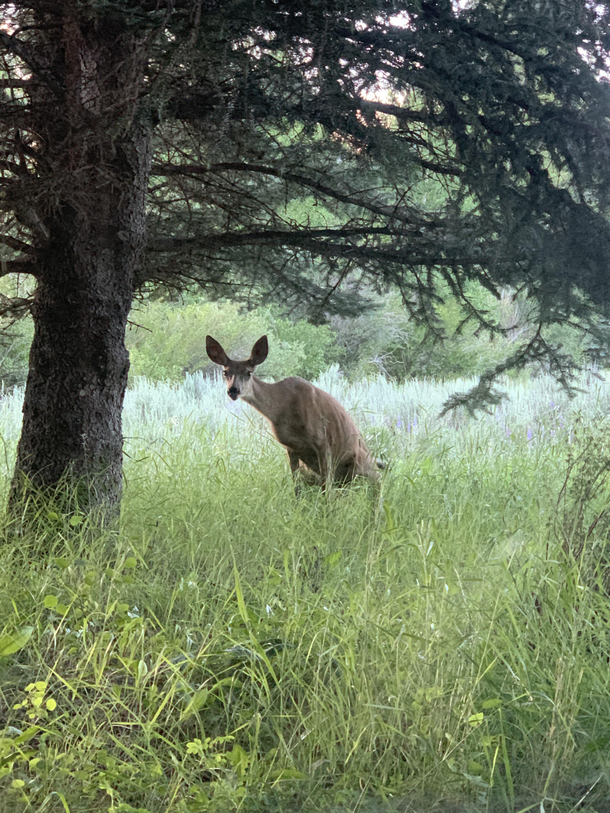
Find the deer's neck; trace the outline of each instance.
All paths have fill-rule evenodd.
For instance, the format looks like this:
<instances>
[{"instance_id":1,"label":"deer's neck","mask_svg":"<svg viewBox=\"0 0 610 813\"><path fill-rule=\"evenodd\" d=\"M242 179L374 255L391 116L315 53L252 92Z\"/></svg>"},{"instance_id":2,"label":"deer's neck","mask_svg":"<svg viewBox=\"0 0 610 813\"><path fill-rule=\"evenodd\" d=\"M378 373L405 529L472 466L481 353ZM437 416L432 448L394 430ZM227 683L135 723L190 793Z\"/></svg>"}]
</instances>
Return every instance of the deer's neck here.
<instances>
[{"instance_id":1,"label":"deer's neck","mask_svg":"<svg viewBox=\"0 0 610 813\"><path fill-rule=\"evenodd\" d=\"M242 399L252 406L269 420L274 423L278 413L279 404L276 390L277 384L273 384L264 382L254 376L251 379L252 384L250 393L246 396L242 396Z\"/></svg>"}]
</instances>

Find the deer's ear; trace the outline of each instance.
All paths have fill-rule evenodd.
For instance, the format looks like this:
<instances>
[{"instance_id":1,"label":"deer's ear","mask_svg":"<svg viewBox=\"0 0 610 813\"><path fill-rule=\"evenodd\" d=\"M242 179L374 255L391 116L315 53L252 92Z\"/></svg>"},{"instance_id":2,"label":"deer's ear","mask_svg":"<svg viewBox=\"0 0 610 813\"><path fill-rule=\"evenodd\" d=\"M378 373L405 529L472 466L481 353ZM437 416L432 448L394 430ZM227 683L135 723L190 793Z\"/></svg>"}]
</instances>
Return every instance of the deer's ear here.
<instances>
[{"instance_id":1,"label":"deer's ear","mask_svg":"<svg viewBox=\"0 0 610 813\"><path fill-rule=\"evenodd\" d=\"M215 363L225 367L230 363L230 360L219 342L218 342L209 335L206 335L206 351L209 358Z\"/></svg>"},{"instance_id":2,"label":"deer's ear","mask_svg":"<svg viewBox=\"0 0 610 813\"><path fill-rule=\"evenodd\" d=\"M252 366L256 366L262 364L268 356L268 343L267 336L264 335L255 343L252 349L249 361Z\"/></svg>"}]
</instances>

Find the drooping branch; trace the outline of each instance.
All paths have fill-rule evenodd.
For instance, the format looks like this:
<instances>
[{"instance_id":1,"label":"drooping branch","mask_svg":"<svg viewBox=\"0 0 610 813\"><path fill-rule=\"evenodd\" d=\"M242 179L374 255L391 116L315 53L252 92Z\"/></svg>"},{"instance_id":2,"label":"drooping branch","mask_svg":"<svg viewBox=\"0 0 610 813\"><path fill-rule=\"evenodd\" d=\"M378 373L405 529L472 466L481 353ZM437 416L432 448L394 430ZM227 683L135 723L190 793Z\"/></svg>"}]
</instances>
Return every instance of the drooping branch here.
<instances>
[{"instance_id":1,"label":"drooping branch","mask_svg":"<svg viewBox=\"0 0 610 813\"><path fill-rule=\"evenodd\" d=\"M578 391L573 384L574 377L572 359L544 339L542 331L543 325L539 324L533 337L513 354L479 376L477 384L468 391L455 393L443 404L440 417L459 407L463 407L473 416L477 410L489 411L490 406L497 405L508 396L494 387L500 376L510 371L517 371L534 362L546 365L549 373L556 379L571 397Z\"/></svg>"},{"instance_id":2,"label":"drooping branch","mask_svg":"<svg viewBox=\"0 0 610 813\"><path fill-rule=\"evenodd\" d=\"M0 242L15 251L16 251L32 255L36 254L33 246L19 239L9 235L4 235L0 234Z\"/></svg>"},{"instance_id":3,"label":"drooping branch","mask_svg":"<svg viewBox=\"0 0 610 813\"><path fill-rule=\"evenodd\" d=\"M33 298L29 297L8 297L0 293L0 318L5 319L9 319L14 322L30 312L33 304Z\"/></svg>"},{"instance_id":4,"label":"drooping branch","mask_svg":"<svg viewBox=\"0 0 610 813\"><path fill-rule=\"evenodd\" d=\"M15 88L26 89L32 87L32 80L13 77L8 79L0 79L0 89L7 89L9 90Z\"/></svg>"},{"instance_id":5,"label":"drooping branch","mask_svg":"<svg viewBox=\"0 0 610 813\"><path fill-rule=\"evenodd\" d=\"M340 237L344 239L353 237L392 236L409 236L410 232L389 227L374 227L296 230L264 230L253 232L236 232L220 234L211 234L194 237L159 238L150 242L147 251L157 252L166 251L176 251L191 248L206 250L211 250L235 246L263 244L290 246L299 246L305 248L318 247L321 251L326 245L337 251L342 249L353 250L355 245L330 244L323 242L321 238ZM391 255L387 252L384 257L388 259Z\"/></svg>"}]
</instances>

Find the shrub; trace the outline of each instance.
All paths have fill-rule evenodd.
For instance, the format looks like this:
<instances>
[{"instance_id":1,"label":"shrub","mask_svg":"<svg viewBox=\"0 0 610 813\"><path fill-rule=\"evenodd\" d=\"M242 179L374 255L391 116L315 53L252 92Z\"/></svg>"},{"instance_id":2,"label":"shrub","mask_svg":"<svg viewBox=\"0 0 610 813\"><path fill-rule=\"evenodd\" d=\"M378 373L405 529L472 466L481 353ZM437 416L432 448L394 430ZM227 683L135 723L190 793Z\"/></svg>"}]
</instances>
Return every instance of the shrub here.
<instances>
[{"instance_id":1,"label":"shrub","mask_svg":"<svg viewBox=\"0 0 610 813\"><path fill-rule=\"evenodd\" d=\"M140 306L131 313L133 321L139 323L128 330L127 343L131 358L131 376L144 376L152 380L181 380L185 374L200 370L205 373L212 372L216 366L208 359L205 348L205 335L212 334L233 358L247 358L254 342L266 332L270 337L270 350L268 359L261 368L261 375L277 379L291 375L299 375L309 379L314 378L327 367L326 350L335 340L333 331L328 326L315 326L303 321L292 323L272 307L242 313L234 303L195 302L183 305L161 301L152 301Z\"/></svg>"},{"instance_id":2,"label":"shrub","mask_svg":"<svg viewBox=\"0 0 610 813\"><path fill-rule=\"evenodd\" d=\"M389 295L383 299L383 307L373 308L353 319L331 318L331 325L337 336L334 359L352 380L380 373L399 382L412 377L447 379L479 374L513 351L506 340L477 334L475 325L466 325L460 330L460 323L463 316L458 304L452 298L437 306L438 328L447 337L443 343L428 336L425 329L410 318L398 295ZM496 307L496 318L500 318L499 305L494 301L488 304Z\"/></svg>"}]
</instances>

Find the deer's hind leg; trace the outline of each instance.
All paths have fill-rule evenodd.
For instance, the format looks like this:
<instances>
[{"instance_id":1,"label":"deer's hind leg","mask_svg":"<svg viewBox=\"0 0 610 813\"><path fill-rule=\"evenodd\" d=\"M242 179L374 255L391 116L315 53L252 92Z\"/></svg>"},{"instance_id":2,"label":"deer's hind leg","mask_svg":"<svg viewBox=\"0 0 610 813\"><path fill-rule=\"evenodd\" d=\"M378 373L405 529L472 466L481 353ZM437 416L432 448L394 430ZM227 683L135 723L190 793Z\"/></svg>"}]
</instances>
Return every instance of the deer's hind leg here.
<instances>
[{"instance_id":1,"label":"deer's hind leg","mask_svg":"<svg viewBox=\"0 0 610 813\"><path fill-rule=\"evenodd\" d=\"M331 488L334 476L334 467L330 448L324 447L317 451L317 459L319 471L320 483L322 491L325 492Z\"/></svg>"},{"instance_id":2,"label":"deer's hind leg","mask_svg":"<svg viewBox=\"0 0 610 813\"><path fill-rule=\"evenodd\" d=\"M298 453L292 450L287 449L290 467L293 479L294 487L296 496L299 497L301 492L301 484L299 479L300 459Z\"/></svg>"},{"instance_id":3,"label":"deer's hind leg","mask_svg":"<svg viewBox=\"0 0 610 813\"><path fill-rule=\"evenodd\" d=\"M311 466L311 461L309 458L305 461L299 452L288 451L289 461L292 475L294 480L295 494L300 497L302 483L311 486L320 485L321 482L319 473Z\"/></svg>"},{"instance_id":4,"label":"deer's hind leg","mask_svg":"<svg viewBox=\"0 0 610 813\"><path fill-rule=\"evenodd\" d=\"M300 459L298 453L292 450L287 449L287 453L288 455L291 472L294 477L297 474L300 466Z\"/></svg>"}]
</instances>

